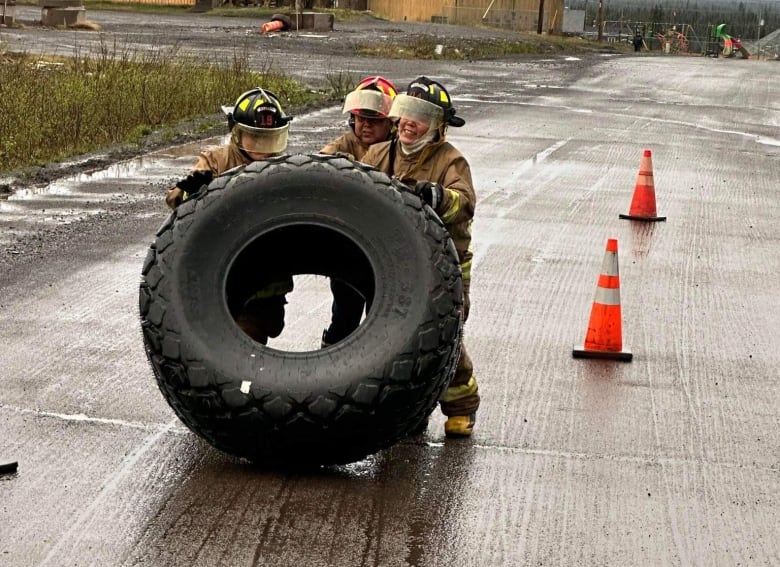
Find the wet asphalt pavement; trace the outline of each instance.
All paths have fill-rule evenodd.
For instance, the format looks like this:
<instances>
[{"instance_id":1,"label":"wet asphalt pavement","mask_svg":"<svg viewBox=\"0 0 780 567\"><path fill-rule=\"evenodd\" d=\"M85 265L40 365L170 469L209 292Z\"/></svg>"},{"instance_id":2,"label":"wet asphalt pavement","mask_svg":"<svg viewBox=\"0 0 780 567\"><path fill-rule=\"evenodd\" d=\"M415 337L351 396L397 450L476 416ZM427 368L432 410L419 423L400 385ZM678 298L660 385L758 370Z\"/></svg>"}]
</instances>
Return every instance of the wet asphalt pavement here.
<instances>
[{"instance_id":1,"label":"wet asphalt pavement","mask_svg":"<svg viewBox=\"0 0 780 567\"><path fill-rule=\"evenodd\" d=\"M354 464L307 472L260 470L209 447L181 424L160 394L143 351L137 305L141 264L155 232L164 219L163 189L190 167L201 143L166 150L44 187L23 189L0 203L0 245L6 252L0 279L0 462L19 461L18 473L0 476L0 566L54 565L308 565L442 566L453 565L776 565L780 560L780 338L780 250L777 233L780 202L780 80L777 63L686 57L599 57L580 59L559 56L545 60L398 63L386 74L402 83L422 71L444 80L467 124L449 137L470 161L479 200L474 226L472 311L465 334L484 400L472 439L445 441L438 411L426 433ZM618 239L624 337L635 358L629 363L572 359L571 350L584 336L608 237ZM270 346L287 349L315 348L329 311L329 291L321 278L303 277L291 296L287 331ZM666 222L642 223L618 219L629 208L643 150L652 149L658 212ZM338 108L296 117L289 147L305 153L316 150L345 127Z\"/></svg>"}]
</instances>

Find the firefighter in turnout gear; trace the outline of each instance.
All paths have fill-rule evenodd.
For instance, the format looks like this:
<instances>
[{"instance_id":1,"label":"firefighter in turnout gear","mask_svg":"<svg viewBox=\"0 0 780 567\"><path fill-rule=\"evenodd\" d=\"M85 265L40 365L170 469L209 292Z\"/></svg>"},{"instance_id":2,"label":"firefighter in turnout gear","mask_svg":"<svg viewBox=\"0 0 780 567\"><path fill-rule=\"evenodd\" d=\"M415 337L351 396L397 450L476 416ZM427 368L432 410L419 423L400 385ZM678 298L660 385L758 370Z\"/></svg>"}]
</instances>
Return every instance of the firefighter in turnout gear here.
<instances>
[{"instance_id":1,"label":"firefighter in turnout gear","mask_svg":"<svg viewBox=\"0 0 780 567\"><path fill-rule=\"evenodd\" d=\"M382 76L370 76L361 80L352 92L345 97L342 113L349 113L349 122L350 130L321 149L320 152L326 154L343 154L352 159L361 160L372 144L391 140L395 134L394 122L388 115L397 91L394 85ZM329 327L323 332L322 347L327 347L344 339L359 326L364 308L368 309L366 298L353 288L340 280L331 280L330 286L333 294L332 315Z\"/></svg>"},{"instance_id":2,"label":"firefighter in turnout gear","mask_svg":"<svg viewBox=\"0 0 780 567\"><path fill-rule=\"evenodd\" d=\"M395 86L388 80L380 76L370 76L361 80L352 92L345 97L343 108L343 113L349 113L349 122L350 130L321 149L320 153L329 154L343 153L359 161L373 144L390 140L393 135L394 123L388 116L393 100L397 93Z\"/></svg>"},{"instance_id":3,"label":"firefighter in turnout gear","mask_svg":"<svg viewBox=\"0 0 780 567\"><path fill-rule=\"evenodd\" d=\"M201 152L197 161L189 175L169 189L165 201L170 208L174 209L211 182L213 178L232 168L280 155L286 150L289 125L292 117L285 114L276 95L258 86L239 96L233 107L221 107L227 116L231 140L225 145ZM246 300L234 315L240 328L257 342L267 344L268 338L277 336L283 331L286 299L285 295L294 289L292 276L286 275L264 284Z\"/></svg>"},{"instance_id":4,"label":"firefighter in turnout gear","mask_svg":"<svg viewBox=\"0 0 780 567\"><path fill-rule=\"evenodd\" d=\"M441 218L452 238L458 253L462 272L464 296L464 322L468 317L470 305L469 294L472 258L471 241L471 228L476 201L469 164L463 155L447 141L445 135L448 126L461 127L466 122L457 115L447 91L441 84L426 77L419 77L410 83L405 94L400 94L395 97L389 116L398 120L396 139L371 146L362 161L409 185ZM472 362L463 344L456 371L440 402L441 410L448 418L445 424L445 434L449 437L465 437L471 435L480 400Z\"/></svg>"}]
</instances>

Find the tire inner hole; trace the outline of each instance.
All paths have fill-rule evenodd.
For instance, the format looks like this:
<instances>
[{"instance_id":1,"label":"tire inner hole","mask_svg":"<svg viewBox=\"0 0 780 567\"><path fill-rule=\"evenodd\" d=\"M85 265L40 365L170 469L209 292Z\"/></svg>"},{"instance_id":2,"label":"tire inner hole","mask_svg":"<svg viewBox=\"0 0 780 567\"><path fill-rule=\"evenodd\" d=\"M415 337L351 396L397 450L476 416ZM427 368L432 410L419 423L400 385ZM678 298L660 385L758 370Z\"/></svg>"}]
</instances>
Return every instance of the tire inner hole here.
<instances>
[{"instance_id":1,"label":"tire inner hole","mask_svg":"<svg viewBox=\"0 0 780 567\"><path fill-rule=\"evenodd\" d=\"M225 301L231 314L241 330L256 341L284 351L303 352L335 345L352 335L362 322L374 296L376 287L375 274L367 255L354 239L345 233L319 224L297 223L274 229L260 235L245 246L228 269L225 287Z\"/></svg>"}]
</instances>

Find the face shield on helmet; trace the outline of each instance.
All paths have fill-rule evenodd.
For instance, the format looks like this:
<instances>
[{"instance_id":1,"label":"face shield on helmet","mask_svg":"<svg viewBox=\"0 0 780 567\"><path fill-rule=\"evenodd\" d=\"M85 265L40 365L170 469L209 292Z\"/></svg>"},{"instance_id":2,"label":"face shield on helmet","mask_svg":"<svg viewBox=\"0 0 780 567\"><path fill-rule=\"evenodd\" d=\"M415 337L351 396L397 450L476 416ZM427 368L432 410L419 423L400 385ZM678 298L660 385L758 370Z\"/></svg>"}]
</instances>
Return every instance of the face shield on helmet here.
<instances>
[{"instance_id":1,"label":"face shield on helmet","mask_svg":"<svg viewBox=\"0 0 780 567\"><path fill-rule=\"evenodd\" d=\"M456 115L456 110L453 106L449 94L441 84L423 76L416 79L409 84L406 95L428 102L437 107L442 111L440 124L444 127L449 126L459 127L464 125L465 121L460 117Z\"/></svg>"},{"instance_id":2,"label":"face shield on helmet","mask_svg":"<svg viewBox=\"0 0 780 567\"><path fill-rule=\"evenodd\" d=\"M241 95L238 99L229 117L229 123L232 122L232 140L240 149L246 152L261 154L275 154L284 151L287 146L289 123L293 118L285 115L276 96L269 91L257 87Z\"/></svg>"},{"instance_id":3,"label":"face shield on helmet","mask_svg":"<svg viewBox=\"0 0 780 567\"><path fill-rule=\"evenodd\" d=\"M350 92L345 99L343 109L343 113L348 113L368 118L388 118L393 101L393 97L376 90L361 89Z\"/></svg>"},{"instance_id":4,"label":"face shield on helmet","mask_svg":"<svg viewBox=\"0 0 780 567\"><path fill-rule=\"evenodd\" d=\"M389 113L390 118L399 119L403 118L426 124L435 129L442 123L444 112L442 108L432 103L417 97L404 94L400 94L394 99L392 107Z\"/></svg>"},{"instance_id":5,"label":"face shield on helmet","mask_svg":"<svg viewBox=\"0 0 780 567\"><path fill-rule=\"evenodd\" d=\"M356 127L355 116L368 119L387 119L392 102L397 93L395 86L388 80L380 76L370 76L362 79L357 85L353 91L348 94L344 102L343 113L350 113L348 124L354 133Z\"/></svg>"},{"instance_id":6,"label":"face shield on helmet","mask_svg":"<svg viewBox=\"0 0 780 567\"><path fill-rule=\"evenodd\" d=\"M283 152L286 149L288 140L288 130L287 126L275 128L250 128L237 122L232 131L232 140L240 149L250 153L265 154L275 154Z\"/></svg>"}]
</instances>

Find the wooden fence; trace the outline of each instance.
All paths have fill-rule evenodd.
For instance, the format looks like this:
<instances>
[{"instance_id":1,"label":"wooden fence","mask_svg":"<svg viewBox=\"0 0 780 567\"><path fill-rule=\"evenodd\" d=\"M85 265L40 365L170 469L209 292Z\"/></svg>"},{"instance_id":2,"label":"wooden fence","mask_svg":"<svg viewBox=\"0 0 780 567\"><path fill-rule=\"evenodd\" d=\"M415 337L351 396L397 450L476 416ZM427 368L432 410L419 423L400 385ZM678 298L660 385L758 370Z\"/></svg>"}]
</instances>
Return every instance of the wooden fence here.
<instances>
[{"instance_id":1,"label":"wooden fence","mask_svg":"<svg viewBox=\"0 0 780 567\"><path fill-rule=\"evenodd\" d=\"M240 6L248 5L253 6L276 7L281 9L290 10L295 7L295 0L225 0L225 4L230 4ZM344 9L366 10L367 0L317 0L309 3L315 8L321 7L328 8L332 8L336 7ZM108 2L120 4L124 3L141 4L183 6L194 6L198 0L107 0ZM219 5L218 1L215 5Z\"/></svg>"},{"instance_id":2,"label":"wooden fence","mask_svg":"<svg viewBox=\"0 0 780 567\"><path fill-rule=\"evenodd\" d=\"M196 0L107 0L111 3L122 4L138 4L155 5L178 6L193 6L196 4Z\"/></svg>"},{"instance_id":3,"label":"wooden fence","mask_svg":"<svg viewBox=\"0 0 780 567\"><path fill-rule=\"evenodd\" d=\"M539 0L368 0L368 9L390 20L436 22L469 25L484 24L522 31L538 31ZM551 29L560 33L564 7L564 0L545 0L542 31L547 32Z\"/></svg>"},{"instance_id":4,"label":"wooden fence","mask_svg":"<svg viewBox=\"0 0 780 567\"><path fill-rule=\"evenodd\" d=\"M538 12L539 0L320 0L312 2L315 6L337 6L341 8L366 9L390 20L405 21L438 22L465 25L474 25L483 24L521 31L538 31ZM546 32L553 30L556 34L561 32L564 4L564 0L545 0L545 6L542 30ZM197 0L108 0L117 3L135 3L176 6L194 6ZM270 0L227 0L233 5L252 5L275 6L281 8L295 6L295 0L278 1Z\"/></svg>"}]
</instances>

